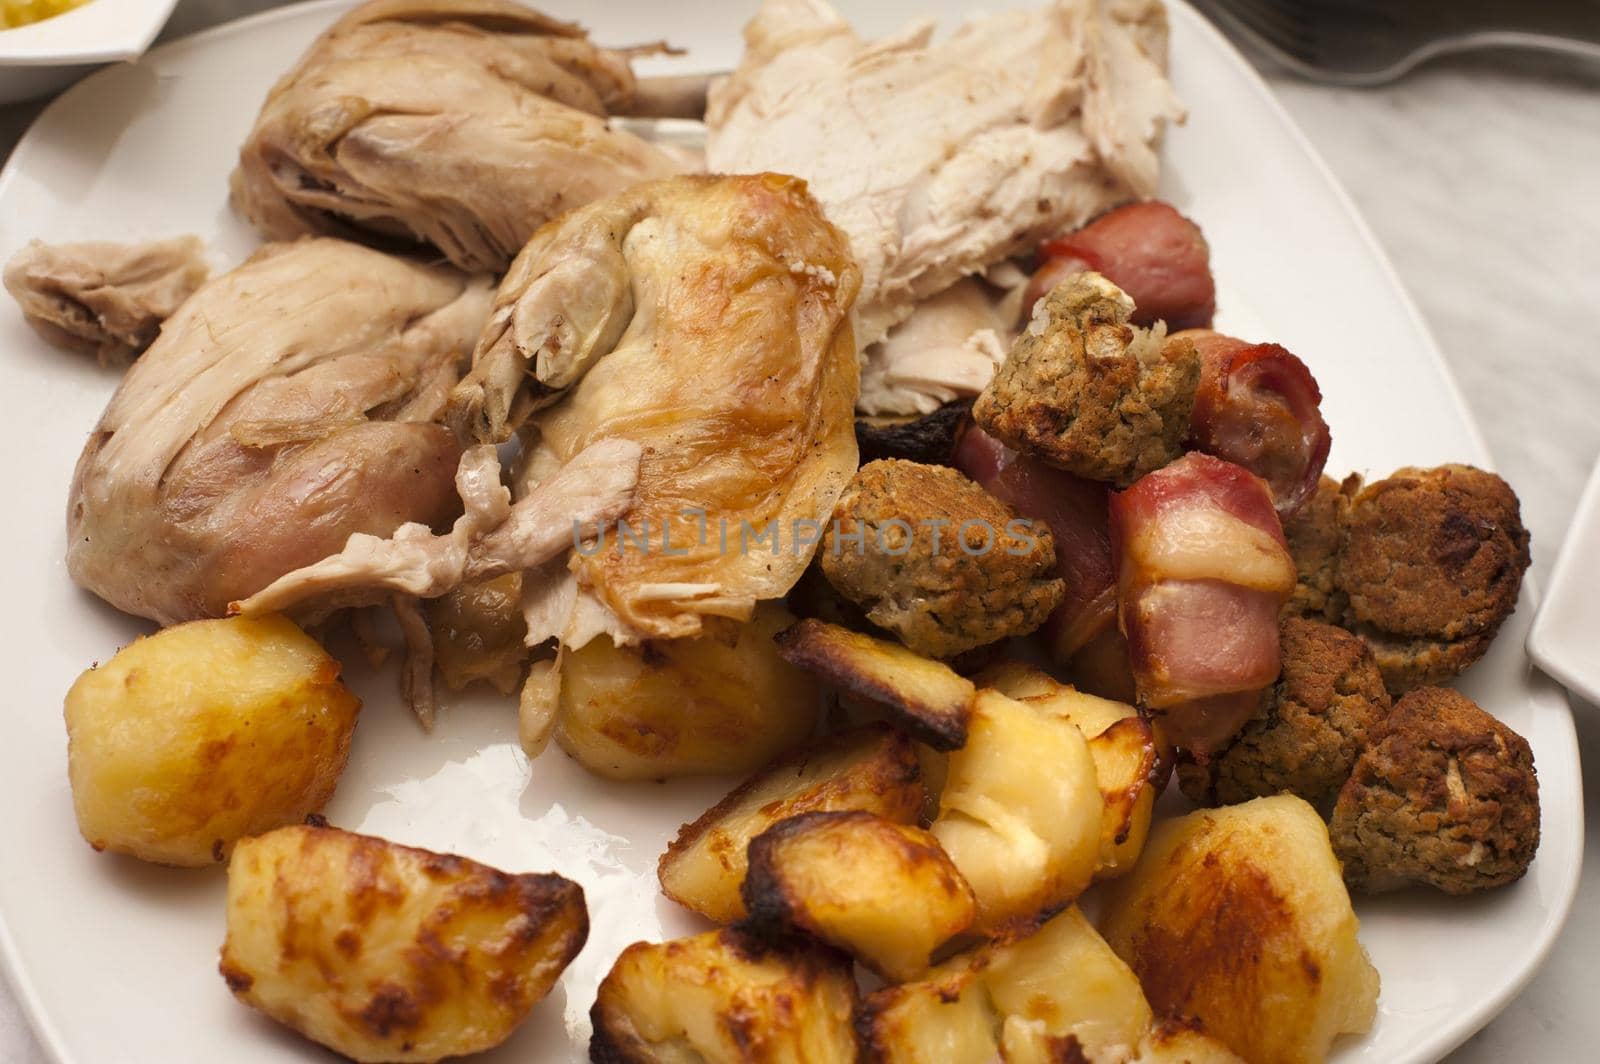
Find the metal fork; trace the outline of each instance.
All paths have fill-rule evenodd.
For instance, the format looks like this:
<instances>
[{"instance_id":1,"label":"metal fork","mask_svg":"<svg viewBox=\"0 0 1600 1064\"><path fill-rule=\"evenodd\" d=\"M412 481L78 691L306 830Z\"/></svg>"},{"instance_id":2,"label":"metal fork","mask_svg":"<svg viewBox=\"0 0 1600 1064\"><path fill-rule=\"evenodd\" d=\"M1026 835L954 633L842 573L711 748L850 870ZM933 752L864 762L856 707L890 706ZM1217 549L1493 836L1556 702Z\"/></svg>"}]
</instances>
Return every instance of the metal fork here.
<instances>
[{"instance_id":1,"label":"metal fork","mask_svg":"<svg viewBox=\"0 0 1600 1064\"><path fill-rule=\"evenodd\" d=\"M1600 0L1369 0L1199 0L1199 5L1289 69L1309 79L1347 85L1375 85L1395 80L1426 60L1445 53L1492 47L1530 48L1577 56L1600 62Z\"/></svg>"}]
</instances>

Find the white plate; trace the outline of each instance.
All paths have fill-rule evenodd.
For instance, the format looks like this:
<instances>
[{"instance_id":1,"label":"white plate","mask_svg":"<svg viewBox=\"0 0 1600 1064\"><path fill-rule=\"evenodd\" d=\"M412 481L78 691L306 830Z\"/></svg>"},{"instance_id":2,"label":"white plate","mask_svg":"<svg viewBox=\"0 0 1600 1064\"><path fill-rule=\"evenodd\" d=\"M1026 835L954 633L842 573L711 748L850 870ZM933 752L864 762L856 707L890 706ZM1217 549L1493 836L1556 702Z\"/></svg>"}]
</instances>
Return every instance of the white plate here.
<instances>
[{"instance_id":1,"label":"white plate","mask_svg":"<svg viewBox=\"0 0 1600 1064\"><path fill-rule=\"evenodd\" d=\"M298 1039L232 1001L214 967L223 928L221 872L176 872L94 854L76 835L66 781L61 700L74 675L142 629L71 585L65 572L62 508L74 459L117 378L38 342L9 305L0 310L0 382L11 408L0 430L12 516L4 533L8 599L17 607L5 624L8 728L0 759L9 815L0 820L0 946L43 1043L62 1061L258 1062L320 1057ZM1227 330L1283 342L1307 358L1323 385L1336 444L1331 469L1384 473L1398 465L1488 461L1485 449L1426 329L1346 198L1254 73L1190 8L1173 5L1174 77L1193 117L1168 140L1166 195L1199 220L1211 240ZM726 789L728 781L614 786L588 777L554 748L530 767L517 748L512 706L486 697L446 707L436 734L424 737L397 703L394 676L351 667L352 682L367 701L348 771L328 812L336 824L521 870L557 870L584 883L593 917L590 942L551 997L493 1061L581 1058L594 985L626 942L681 933L696 925L657 894L653 864L672 832ZM135 238L196 231L229 263L244 256L254 239L226 205L227 173L266 88L333 17L335 5L280 10L155 50L139 63L101 71L54 104L18 148L0 182L0 257L30 238ZM1463 687L1531 741L1541 773L1544 841L1533 870L1519 885L1469 902L1421 892L1360 902L1364 938L1384 979L1378 1024L1369 1037L1340 1042L1335 1059L1389 1064L1436 1059L1480 1027L1526 983L1561 927L1578 879L1582 832L1577 751L1568 707L1554 686L1531 671L1523 651L1531 592L1493 651ZM556 0L551 12L584 18L608 44L666 38L691 49L679 69L724 69L736 60L749 1L705 2L683 8L644 0L595 5ZM850 12L867 31L885 32L926 4L861 2Z\"/></svg>"},{"instance_id":2,"label":"white plate","mask_svg":"<svg viewBox=\"0 0 1600 1064\"><path fill-rule=\"evenodd\" d=\"M1600 597L1594 594L1593 568L1600 557L1600 463L1596 464L1579 503L1552 572L1552 586L1532 626L1527 643L1528 652L1541 668L1592 703L1600 703Z\"/></svg>"}]
</instances>

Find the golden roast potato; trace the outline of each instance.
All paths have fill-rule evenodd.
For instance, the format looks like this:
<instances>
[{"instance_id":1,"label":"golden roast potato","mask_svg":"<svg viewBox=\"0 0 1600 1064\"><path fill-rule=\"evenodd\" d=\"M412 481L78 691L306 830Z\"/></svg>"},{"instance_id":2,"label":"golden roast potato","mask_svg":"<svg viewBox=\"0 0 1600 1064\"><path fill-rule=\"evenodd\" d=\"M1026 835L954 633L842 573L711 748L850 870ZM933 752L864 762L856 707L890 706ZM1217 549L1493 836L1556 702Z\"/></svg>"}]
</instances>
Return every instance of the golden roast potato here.
<instances>
[{"instance_id":1,"label":"golden roast potato","mask_svg":"<svg viewBox=\"0 0 1600 1064\"><path fill-rule=\"evenodd\" d=\"M939 966L915 982L885 987L867 996L857 1011L856 1026L861 1058L867 1064L951 1064L964 1061L995 1061L999 1059L999 1018L990 1007L979 976L982 968L966 955Z\"/></svg>"},{"instance_id":2,"label":"golden roast potato","mask_svg":"<svg viewBox=\"0 0 1600 1064\"><path fill-rule=\"evenodd\" d=\"M880 990L866 997L856 1023L868 1061L900 1062L993 1061L1003 1057L1010 1064L1023 1061L1122 1060L1148 1031L1153 1014L1132 971L1114 953L1075 906L1067 909L1024 937L983 946L945 962L920 980Z\"/></svg>"},{"instance_id":3,"label":"golden roast potato","mask_svg":"<svg viewBox=\"0 0 1600 1064\"><path fill-rule=\"evenodd\" d=\"M810 812L782 820L751 840L742 894L752 926L782 932L796 928L848 953L887 979L903 982L926 970L932 952L972 924L977 910L971 889L932 835L916 826L894 823L867 811Z\"/></svg>"},{"instance_id":4,"label":"golden roast potato","mask_svg":"<svg viewBox=\"0 0 1600 1064\"><path fill-rule=\"evenodd\" d=\"M976 693L975 685L942 662L921 655L901 645L815 619L805 619L777 635L777 644L784 659L818 676L836 688L886 711L896 725L936 750L953 750L965 744L971 703Z\"/></svg>"},{"instance_id":5,"label":"golden roast potato","mask_svg":"<svg viewBox=\"0 0 1600 1064\"><path fill-rule=\"evenodd\" d=\"M975 675L974 680L977 685L995 690L1019 701L1038 696L1047 696L1055 693L1065 686L1046 671L1034 665L1018 661L1001 661L985 668Z\"/></svg>"},{"instance_id":6,"label":"golden roast potato","mask_svg":"<svg viewBox=\"0 0 1600 1064\"><path fill-rule=\"evenodd\" d=\"M706 634L690 640L649 640L637 646L619 647L602 635L576 651L564 651L556 685L555 740L586 769L612 779L648 779L703 774L747 773L804 741L813 732L820 706L817 684L808 674L781 659L772 637L794 620L777 602L761 603L748 623L706 623Z\"/></svg>"},{"instance_id":7,"label":"golden roast potato","mask_svg":"<svg viewBox=\"0 0 1600 1064\"><path fill-rule=\"evenodd\" d=\"M1073 721L1087 738L1100 790L1105 804L1097 880L1114 878L1131 870L1141 851L1149 831L1155 802L1165 785L1162 762L1153 728L1131 705L1081 692L1034 667L1011 662L987 670L979 679L1012 698Z\"/></svg>"},{"instance_id":8,"label":"golden roast potato","mask_svg":"<svg viewBox=\"0 0 1600 1064\"><path fill-rule=\"evenodd\" d=\"M1074 905L1043 924L1037 931L1017 941L988 948L982 976L993 1007L1010 1021L1024 1021L1025 1028L1011 1022L1013 1029L1028 1029L1056 1038L1072 1037L1093 1060L1138 1042L1152 1021L1152 1012L1137 978Z\"/></svg>"},{"instance_id":9,"label":"golden roast potato","mask_svg":"<svg viewBox=\"0 0 1600 1064\"><path fill-rule=\"evenodd\" d=\"M239 843L228 867L227 932L219 970L237 998L334 1051L362 1062L425 1062L486 1050L507 1039L584 945L589 926L581 887L555 874L506 874L476 862L325 827L286 827Z\"/></svg>"},{"instance_id":10,"label":"golden roast potato","mask_svg":"<svg viewBox=\"0 0 1600 1064\"><path fill-rule=\"evenodd\" d=\"M990 929L1059 909L1087 888L1098 865L1104 806L1088 744L1072 721L986 689L975 698L966 746L951 753L937 817L930 829L974 890L979 909L979 928Z\"/></svg>"},{"instance_id":11,"label":"golden roast potato","mask_svg":"<svg viewBox=\"0 0 1600 1064\"><path fill-rule=\"evenodd\" d=\"M848 959L818 946L792 942L777 946L738 929L723 929L660 944L637 943L625 949L601 984L592 1011L591 1058L600 1064L653 1064L701 1062L708 1064L851 1064L856 1059L851 1020L857 993Z\"/></svg>"},{"instance_id":12,"label":"golden roast potato","mask_svg":"<svg viewBox=\"0 0 1600 1064\"><path fill-rule=\"evenodd\" d=\"M1142 1039L1131 1064L1246 1064L1241 1058L1220 1042L1210 1036L1193 1020L1164 1020L1157 1023Z\"/></svg>"},{"instance_id":13,"label":"golden roast potato","mask_svg":"<svg viewBox=\"0 0 1600 1064\"><path fill-rule=\"evenodd\" d=\"M660 860L657 872L665 895L719 923L732 923L747 915L740 893L747 866L749 841L786 817L816 811L857 809L872 812L898 824L915 822L924 802L916 755L910 739L882 725L870 725L831 736L816 746L781 759L747 780L694 822L684 826Z\"/></svg>"},{"instance_id":14,"label":"golden roast potato","mask_svg":"<svg viewBox=\"0 0 1600 1064\"><path fill-rule=\"evenodd\" d=\"M1157 825L1133 874L1114 883L1101 924L1106 940L1139 976L1151 1003L1160 1015L1195 1017L1214 1036L1245 1060L1291 1064L1321 1061L1338 1034L1366 1032L1374 1021L1379 979L1356 935L1359 927L1323 822L1312 807L1299 797L1279 795L1216 810L1201 810Z\"/></svg>"},{"instance_id":15,"label":"golden roast potato","mask_svg":"<svg viewBox=\"0 0 1600 1064\"><path fill-rule=\"evenodd\" d=\"M92 846L168 865L200 866L223 861L238 839L302 820L328 801L344 768L361 701L339 682L340 665L313 639L282 616L191 621L139 639L78 678L65 698L70 780L79 830Z\"/></svg>"}]
</instances>

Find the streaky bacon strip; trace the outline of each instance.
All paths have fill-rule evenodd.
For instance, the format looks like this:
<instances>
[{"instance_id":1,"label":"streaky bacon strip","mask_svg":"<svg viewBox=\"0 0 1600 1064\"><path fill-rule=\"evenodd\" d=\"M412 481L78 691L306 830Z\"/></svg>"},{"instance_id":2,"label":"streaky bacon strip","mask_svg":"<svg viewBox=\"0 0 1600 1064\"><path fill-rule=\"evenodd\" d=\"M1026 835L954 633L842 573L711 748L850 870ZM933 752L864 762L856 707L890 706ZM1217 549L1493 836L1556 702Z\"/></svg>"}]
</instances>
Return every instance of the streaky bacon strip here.
<instances>
[{"instance_id":1,"label":"streaky bacon strip","mask_svg":"<svg viewBox=\"0 0 1600 1064\"><path fill-rule=\"evenodd\" d=\"M1251 715L1260 691L1275 681L1280 668L1277 613L1295 585L1296 573L1267 484L1244 468L1208 455L1192 452L1110 497L1109 518L1112 552L1116 568L1120 627L1127 640L1139 705L1161 715L1161 725L1171 742L1202 755L1225 743Z\"/></svg>"},{"instance_id":2,"label":"streaky bacon strip","mask_svg":"<svg viewBox=\"0 0 1600 1064\"><path fill-rule=\"evenodd\" d=\"M1320 411L1321 393L1316 381L1302 360L1278 344L1252 344L1208 330L1187 330L1177 335L1192 340L1202 360L1202 371L1191 418L1191 446L1241 466L1268 481L1281 518L1293 514L1311 497L1321 477L1331 444L1331 433Z\"/></svg>"},{"instance_id":3,"label":"streaky bacon strip","mask_svg":"<svg viewBox=\"0 0 1600 1064\"><path fill-rule=\"evenodd\" d=\"M1066 585L1065 596L1042 630L1054 657L1063 663L1098 634L1114 624L1116 613L1115 574L1112 564L1108 512L1108 489L1102 484L1080 478L1013 451L975 425L968 424L958 443L953 464L1023 516L1043 522L1050 528L1056 546L1056 568Z\"/></svg>"},{"instance_id":4,"label":"streaky bacon strip","mask_svg":"<svg viewBox=\"0 0 1600 1064\"><path fill-rule=\"evenodd\" d=\"M1147 327L1162 319L1173 330L1210 326L1215 310L1215 287L1210 268L1208 246L1199 227L1169 204L1159 201L1147 201L1113 209L1075 232L1044 242L1039 251L1044 261L1030 282L1023 304L1025 318L1036 300L1072 273L1096 270L1126 292L1136 303L1132 323Z\"/></svg>"}]
</instances>

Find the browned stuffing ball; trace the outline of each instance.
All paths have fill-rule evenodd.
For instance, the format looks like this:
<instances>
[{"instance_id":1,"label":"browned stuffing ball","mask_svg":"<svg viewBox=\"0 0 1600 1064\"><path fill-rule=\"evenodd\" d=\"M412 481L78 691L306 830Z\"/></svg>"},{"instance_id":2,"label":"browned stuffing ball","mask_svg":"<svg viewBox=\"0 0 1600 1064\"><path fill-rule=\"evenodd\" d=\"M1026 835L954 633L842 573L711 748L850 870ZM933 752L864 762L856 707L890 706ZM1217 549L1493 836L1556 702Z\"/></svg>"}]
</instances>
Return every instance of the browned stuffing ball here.
<instances>
[{"instance_id":1,"label":"browned stuffing ball","mask_svg":"<svg viewBox=\"0 0 1600 1064\"><path fill-rule=\"evenodd\" d=\"M824 574L838 592L864 610L869 621L897 635L909 648L929 656L947 658L1006 637L1024 634L1039 627L1058 603L1065 585L1054 574L1055 556L1052 536L1042 523L1022 521L1015 511L954 469L898 460L880 460L863 465L845 491L823 540L820 558Z\"/></svg>"},{"instance_id":2,"label":"browned stuffing ball","mask_svg":"<svg viewBox=\"0 0 1600 1064\"><path fill-rule=\"evenodd\" d=\"M1283 522L1284 535L1298 572L1297 586L1283 609L1283 616L1301 616L1337 624L1343 619L1346 598L1336 585L1336 565L1351 497L1360 489L1360 478L1352 475L1342 483L1323 476L1316 491L1297 512Z\"/></svg>"},{"instance_id":3,"label":"browned stuffing ball","mask_svg":"<svg viewBox=\"0 0 1600 1064\"><path fill-rule=\"evenodd\" d=\"M1013 448L1085 478L1126 487L1145 474L1164 466L1182 454L1200 372L1200 358L1188 339L1162 340L1162 332L1145 330L1128 324L1135 305L1125 293L1097 273L1083 272L1065 280L1036 305L1032 319L973 408L973 417L984 429Z\"/></svg>"},{"instance_id":4,"label":"browned stuffing ball","mask_svg":"<svg viewBox=\"0 0 1600 1064\"><path fill-rule=\"evenodd\" d=\"M1423 686L1402 698L1362 756L1338 797L1330 825L1330 837L1351 887L1368 892L1381 892L1414 883L1429 885L1450 894L1467 894L1511 883L1523 876L1536 853L1540 836L1540 807L1533 755L1526 740L1455 690Z\"/></svg>"},{"instance_id":5,"label":"browned stuffing ball","mask_svg":"<svg viewBox=\"0 0 1600 1064\"><path fill-rule=\"evenodd\" d=\"M1344 625L1368 641L1392 695L1450 679L1483 656L1500 626L1515 607L1522 578L1530 562L1529 541L1515 493L1501 477L1468 466L1448 465L1431 469L1406 468L1359 491L1350 502L1337 569L1337 585L1346 598Z\"/></svg>"},{"instance_id":6,"label":"browned stuffing ball","mask_svg":"<svg viewBox=\"0 0 1600 1064\"><path fill-rule=\"evenodd\" d=\"M1282 672L1278 681L1264 692L1258 710L1229 746L1203 763L1188 758L1178 765L1180 788L1192 801L1205 806L1234 804L1287 791L1302 797L1326 818L1368 739L1390 712L1390 701L1379 672L1363 642L1342 629L1317 621L1289 617L1280 624Z\"/></svg>"}]
</instances>

